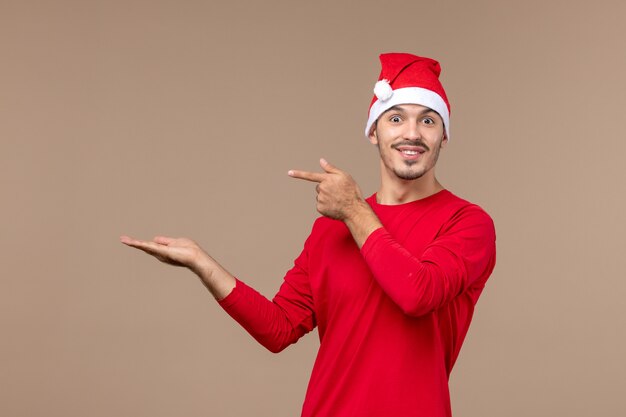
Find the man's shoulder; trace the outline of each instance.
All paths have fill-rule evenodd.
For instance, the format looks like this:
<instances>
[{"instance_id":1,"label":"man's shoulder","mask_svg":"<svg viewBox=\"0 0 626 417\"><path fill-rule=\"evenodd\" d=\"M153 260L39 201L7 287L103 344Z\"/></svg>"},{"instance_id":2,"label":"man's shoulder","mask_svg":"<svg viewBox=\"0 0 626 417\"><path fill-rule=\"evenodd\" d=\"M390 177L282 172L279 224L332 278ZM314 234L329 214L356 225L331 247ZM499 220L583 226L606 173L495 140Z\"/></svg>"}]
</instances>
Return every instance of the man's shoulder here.
<instances>
[{"instance_id":1,"label":"man's shoulder","mask_svg":"<svg viewBox=\"0 0 626 417\"><path fill-rule=\"evenodd\" d=\"M427 222L433 227L439 228L439 234L443 231L469 227L479 227L490 233L494 233L494 223L492 218L483 207L446 189L441 192L438 198L434 199L429 206L427 215L423 217L423 211L419 216L420 223Z\"/></svg>"},{"instance_id":2,"label":"man's shoulder","mask_svg":"<svg viewBox=\"0 0 626 417\"><path fill-rule=\"evenodd\" d=\"M460 207L471 206L476 204L461 196L447 189L443 191L445 193L444 197L446 198L442 199L444 204L450 205L454 205Z\"/></svg>"},{"instance_id":3,"label":"man's shoulder","mask_svg":"<svg viewBox=\"0 0 626 417\"><path fill-rule=\"evenodd\" d=\"M461 211L466 212L466 211L483 213L483 215L489 216L489 214L478 204L458 195L447 189L444 189L439 193L441 198L433 199L432 204L432 208L446 212L453 216Z\"/></svg>"},{"instance_id":4,"label":"man's shoulder","mask_svg":"<svg viewBox=\"0 0 626 417\"><path fill-rule=\"evenodd\" d=\"M450 192L450 201L447 206L449 210L447 214L446 225L443 229L450 229L479 228L485 233L489 235L495 235L495 226L492 218L486 210L478 204L472 202L466 199L460 197Z\"/></svg>"},{"instance_id":5,"label":"man's shoulder","mask_svg":"<svg viewBox=\"0 0 626 417\"><path fill-rule=\"evenodd\" d=\"M415 208L415 217L421 224L425 221L438 228L449 226L458 222L467 223L479 223L493 226L493 221L491 217L481 206L466 199L444 188L437 196L432 196L426 204L407 205L408 211L402 211L402 216L414 217L412 213L411 207ZM323 216L319 216L313 223L309 239L314 241L332 236L336 238L350 237L350 232L344 222ZM380 218L385 226L389 226L387 219ZM375 194L365 199L371 204L372 198L375 198ZM380 215L384 213L376 213Z\"/></svg>"},{"instance_id":6,"label":"man's shoulder","mask_svg":"<svg viewBox=\"0 0 626 417\"><path fill-rule=\"evenodd\" d=\"M479 205L454 193L448 189L442 189L442 190L425 198L397 206L398 213L400 213L404 216L410 215L414 213L421 218L426 219L434 220L434 218L444 219L456 217L460 213L479 213L484 216L490 217L488 213ZM376 203L376 194L369 196L366 200L376 212L382 208L386 209L397 210L392 206L381 206ZM428 213L425 218L422 216L426 213Z\"/></svg>"}]
</instances>

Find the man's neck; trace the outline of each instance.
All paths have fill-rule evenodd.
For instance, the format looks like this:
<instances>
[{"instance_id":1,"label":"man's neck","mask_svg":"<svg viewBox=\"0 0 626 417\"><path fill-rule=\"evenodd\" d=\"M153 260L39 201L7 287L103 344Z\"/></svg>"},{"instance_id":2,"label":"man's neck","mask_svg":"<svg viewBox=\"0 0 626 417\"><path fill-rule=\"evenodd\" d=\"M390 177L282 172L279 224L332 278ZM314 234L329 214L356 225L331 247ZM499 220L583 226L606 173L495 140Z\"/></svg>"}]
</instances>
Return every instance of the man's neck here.
<instances>
[{"instance_id":1,"label":"man's neck","mask_svg":"<svg viewBox=\"0 0 626 417\"><path fill-rule=\"evenodd\" d=\"M395 181L386 184L384 180L376 195L376 199L379 204L390 205L394 205L406 203L422 199L430 196L444 189L444 187L434 178L431 179L421 178L416 180L403 180Z\"/></svg>"}]
</instances>

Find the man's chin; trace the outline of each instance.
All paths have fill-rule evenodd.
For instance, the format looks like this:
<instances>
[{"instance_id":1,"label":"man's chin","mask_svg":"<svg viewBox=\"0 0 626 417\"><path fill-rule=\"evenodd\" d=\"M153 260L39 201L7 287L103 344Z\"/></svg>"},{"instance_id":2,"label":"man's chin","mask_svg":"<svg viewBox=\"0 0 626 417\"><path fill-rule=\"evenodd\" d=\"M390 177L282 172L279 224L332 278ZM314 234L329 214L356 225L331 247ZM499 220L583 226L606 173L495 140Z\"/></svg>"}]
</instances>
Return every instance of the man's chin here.
<instances>
[{"instance_id":1,"label":"man's chin","mask_svg":"<svg viewBox=\"0 0 626 417\"><path fill-rule=\"evenodd\" d=\"M405 171L404 172L394 171L394 174L400 179L409 181L418 179L422 177L424 173L423 172L419 172Z\"/></svg>"}]
</instances>

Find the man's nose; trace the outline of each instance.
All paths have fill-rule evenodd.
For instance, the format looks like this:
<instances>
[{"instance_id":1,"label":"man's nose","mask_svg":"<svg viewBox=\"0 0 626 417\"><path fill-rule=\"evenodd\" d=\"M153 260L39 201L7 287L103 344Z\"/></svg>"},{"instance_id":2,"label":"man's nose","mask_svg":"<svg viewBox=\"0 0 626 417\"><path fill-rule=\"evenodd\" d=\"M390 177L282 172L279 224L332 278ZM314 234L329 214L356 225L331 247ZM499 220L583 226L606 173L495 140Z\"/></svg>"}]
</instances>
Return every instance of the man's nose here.
<instances>
[{"instance_id":1,"label":"man's nose","mask_svg":"<svg viewBox=\"0 0 626 417\"><path fill-rule=\"evenodd\" d=\"M405 124L406 128L404 134L405 132L405 138L408 139L415 140L413 139L418 139L421 137L419 128L418 123L417 121L412 121L410 122Z\"/></svg>"}]
</instances>

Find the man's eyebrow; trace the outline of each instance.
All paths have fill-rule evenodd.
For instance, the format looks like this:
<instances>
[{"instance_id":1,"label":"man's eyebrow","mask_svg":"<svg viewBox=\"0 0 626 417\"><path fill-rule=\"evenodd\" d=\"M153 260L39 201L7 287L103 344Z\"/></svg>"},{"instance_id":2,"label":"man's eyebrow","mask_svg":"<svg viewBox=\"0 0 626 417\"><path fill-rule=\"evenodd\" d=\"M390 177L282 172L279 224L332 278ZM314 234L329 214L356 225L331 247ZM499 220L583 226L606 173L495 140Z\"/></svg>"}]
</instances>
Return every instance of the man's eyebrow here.
<instances>
[{"instance_id":1,"label":"man's eyebrow","mask_svg":"<svg viewBox=\"0 0 626 417\"><path fill-rule=\"evenodd\" d=\"M420 115L424 115L431 112L438 114L435 110L432 109L427 107L428 108L425 108L422 112L421 110Z\"/></svg>"},{"instance_id":2,"label":"man's eyebrow","mask_svg":"<svg viewBox=\"0 0 626 417\"><path fill-rule=\"evenodd\" d=\"M386 113L395 111L399 111L404 112L405 110L400 106L402 105L395 105L386 110L384 113Z\"/></svg>"}]
</instances>

